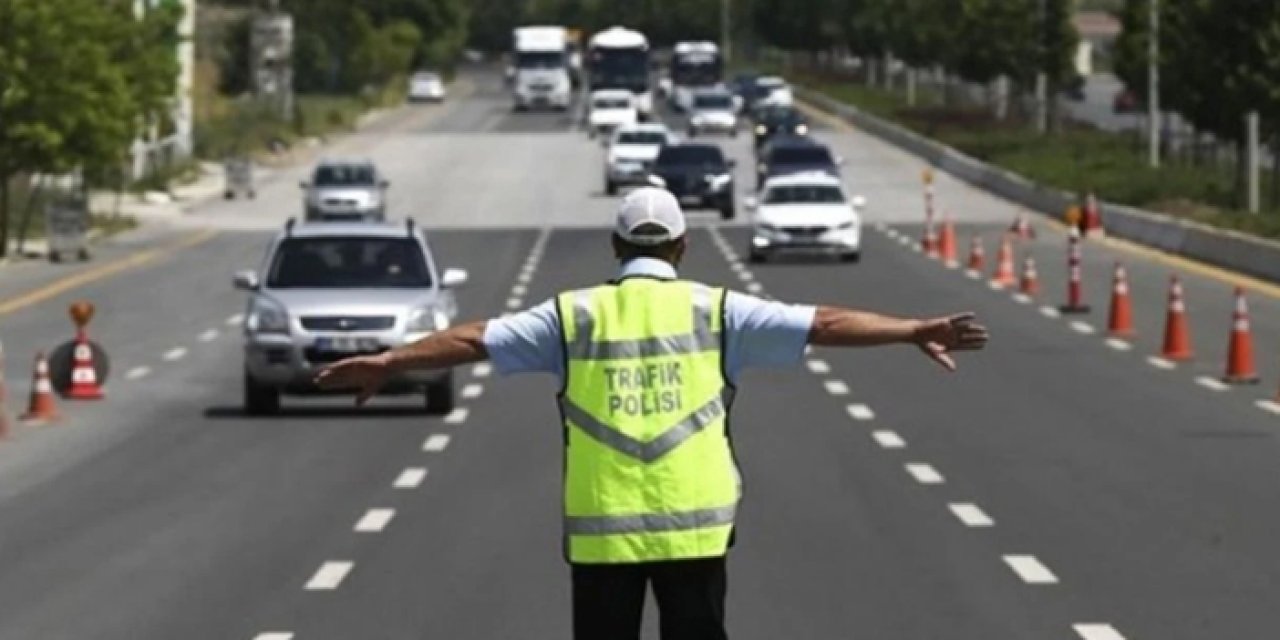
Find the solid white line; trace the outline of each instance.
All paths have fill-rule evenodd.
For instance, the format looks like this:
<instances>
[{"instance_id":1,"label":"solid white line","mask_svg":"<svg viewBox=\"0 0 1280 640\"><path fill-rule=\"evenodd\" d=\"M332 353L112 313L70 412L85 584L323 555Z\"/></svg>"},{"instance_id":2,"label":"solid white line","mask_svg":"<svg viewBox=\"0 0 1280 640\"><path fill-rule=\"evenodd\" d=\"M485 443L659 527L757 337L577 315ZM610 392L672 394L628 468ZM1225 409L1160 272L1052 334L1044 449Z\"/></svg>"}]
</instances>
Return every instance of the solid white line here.
<instances>
[{"instance_id":1,"label":"solid white line","mask_svg":"<svg viewBox=\"0 0 1280 640\"><path fill-rule=\"evenodd\" d=\"M411 467L403 470L393 483L393 487L399 489L404 489L415 488L421 485L427 474L427 469L422 467Z\"/></svg>"},{"instance_id":2,"label":"solid white line","mask_svg":"<svg viewBox=\"0 0 1280 640\"><path fill-rule=\"evenodd\" d=\"M831 395L847 395L849 392L849 387L845 382L838 380L828 380L823 383L826 389Z\"/></svg>"},{"instance_id":3,"label":"solid white line","mask_svg":"<svg viewBox=\"0 0 1280 640\"><path fill-rule=\"evenodd\" d=\"M483 392L483 386L479 384L466 384L460 392L461 397L465 399L471 399L479 397Z\"/></svg>"},{"instance_id":4,"label":"solid white line","mask_svg":"<svg viewBox=\"0 0 1280 640\"><path fill-rule=\"evenodd\" d=\"M256 635L253 640L293 640L294 634L290 632L264 632Z\"/></svg>"},{"instance_id":5,"label":"solid white line","mask_svg":"<svg viewBox=\"0 0 1280 640\"><path fill-rule=\"evenodd\" d=\"M177 347L167 352L162 356L165 361L176 361L182 359L187 353L187 349L182 347Z\"/></svg>"},{"instance_id":6,"label":"solid white line","mask_svg":"<svg viewBox=\"0 0 1280 640\"><path fill-rule=\"evenodd\" d=\"M846 408L847 412L852 419L859 421L869 421L874 419L875 415L872 409L868 406L864 404L849 404Z\"/></svg>"},{"instance_id":7,"label":"solid white line","mask_svg":"<svg viewBox=\"0 0 1280 640\"><path fill-rule=\"evenodd\" d=\"M1044 316L1048 318L1058 318L1062 315L1059 310L1053 307L1049 306L1041 306L1040 309L1040 313Z\"/></svg>"},{"instance_id":8,"label":"solid white line","mask_svg":"<svg viewBox=\"0 0 1280 640\"><path fill-rule=\"evenodd\" d=\"M1004 555L1003 559L1018 576L1025 582L1029 584L1058 584L1058 579L1049 569L1036 558L1030 555Z\"/></svg>"},{"instance_id":9,"label":"solid white line","mask_svg":"<svg viewBox=\"0 0 1280 640\"><path fill-rule=\"evenodd\" d=\"M423 451L430 452L441 452L447 447L451 439L449 435L443 434L431 434L424 442L422 447Z\"/></svg>"},{"instance_id":10,"label":"solid white line","mask_svg":"<svg viewBox=\"0 0 1280 640\"><path fill-rule=\"evenodd\" d=\"M395 509L383 508L381 509L369 509L354 526L354 531L365 533L379 532L383 531L395 515Z\"/></svg>"},{"instance_id":11,"label":"solid white line","mask_svg":"<svg viewBox=\"0 0 1280 640\"><path fill-rule=\"evenodd\" d=\"M232 326L237 325L242 323L244 319L244 315L241 313L237 313L227 318L226 323L228 326Z\"/></svg>"},{"instance_id":12,"label":"solid white line","mask_svg":"<svg viewBox=\"0 0 1280 640\"><path fill-rule=\"evenodd\" d=\"M948 505L952 513L965 525L971 527L990 527L994 525L994 521L976 505L971 503L953 503Z\"/></svg>"},{"instance_id":13,"label":"solid white line","mask_svg":"<svg viewBox=\"0 0 1280 640\"><path fill-rule=\"evenodd\" d=\"M465 421L469 414L469 409L463 407L456 408L444 417L443 422L450 424L459 424Z\"/></svg>"},{"instance_id":14,"label":"solid white line","mask_svg":"<svg viewBox=\"0 0 1280 640\"><path fill-rule=\"evenodd\" d=\"M527 291L527 287L522 284L515 284L512 289L512 296L523 296Z\"/></svg>"},{"instance_id":15,"label":"solid white line","mask_svg":"<svg viewBox=\"0 0 1280 640\"><path fill-rule=\"evenodd\" d=\"M1096 332L1095 328L1091 325L1082 321L1074 321L1069 324L1073 330L1081 334L1090 335Z\"/></svg>"},{"instance_id":16,"label":"solid white line","mask_svg":"<svg viewBox=\"0 0 1280 640\"><path fill-rule=\"evenodd\" d=\"M1020 304L1028 304L1032 303L1033 299L1029 295L1022 293L1016 293L1012 295L1012 299L1016 302Z\"/></svg>"},{"instance_id":17,"label":"solid white line","mask_svg":"<svg viewBox=\"0 0 1280 640\"><path fill-rule=\"evenodd\" d=\"M522 299L518 297L512 297L506 301L507 308L513 310L517 309L521 307L523 303Z\"/></svg>"},{"instance_id":18,"label":"solid white line","mask_svg":"<svg viewBox=\"0 0 1280 640\"><path fill-rule=\"evenodd\" d=\"M487 362L477 363L473 368L473 375L478 378L484 378L490 375L492 371L492 365Z\"/></svg>"},{"instance_id":19,"label":"solid white line","mask_svg":"<svg viewBox=\"0 0 1280 640\"><path fill-rule=\"evenodd\" d=\"M810 372L817 374L826 374L830 372L830 366L826 361L817 359L812 359L807 361L807 366Z\"/></svg>"},{"instance_id":20,"label":"solid white line","mask_svg":"<svg viewBox=\"0 0 1280 640\"><path fill-rule=\"evenodd\" d=\"M1164 370L1171 370L1177 367L1175 362L1156 356L1152 356L1147 359L1147 361L1150 365L1156 368Z\"/></svg>"},{"instance_id":21,"label":"solid white line","mask_svg":"<svg viewBox=\"0 0 1280 640\"><path fill-rule=\"evenodd\" d=\"M126 380L136 380L147 376L151 371L150 367L140 366L129 370L125 375Z\"/></svg>"},{"instance_id":22,"label":"solid white line","mask_svg":"<svg viewBox=\"0 0 1280 640\"><path fill-rule=\"evenodd\" d=\"M754 281L747 283L746 288L749 293L756 294L760 294L763 290L763 286L759 283Z\"/></svg>"},{"instance_id":23,"label":"solid white line","mask_svg":"<svg viewBox=\"0 0 1280 640\"><path fill-rule=\"evenodd\" d=\"M1122 635L1111 625L1103 623L1082 623L1073 625L1073 630L1084 640L1125 640L1124 636Z\"/></svg>"},{"instance_id":24,"label":"solid white line","mask_svg":"<svg viewBox=\"0 0 1280 640\"><path fill-rule=\"evenodd\" d=\"M1255 403L1258 408L1274 414L1280 415L1280 403L1273 400L1259 400Z\"/></svg>"},{"instance_id":25,"label":"solid white line","mask_svg":"<svg viewBox=\"0 0 1280 640\"><path fill-rule=\"evenodd\" d=\"M945 479L937 470L927 463L907 463L905 466L906 471L916 479L919 483L928 485L945 483Z\"/></svg>"},{"instance_id":26,"label":"solid white line","mask_svg":"<svg viewBox=\"0 0 1280 640\"><path fill-rule=\"evenodd\" d=\"M906 447L906 443L896 432L886 430L882 431L876 431L872 433L872 436L881 447L887 449L901 449Z\"/></svg>"},{"instance_id":27,"label":"solid white line","mask_svg":"<svg viewBox=\"0 0 1280 640\"><path fill-rule=\"evenodd\" d=\"M1107 346L1118 351L1130 351L1132 348L1132 344L1124 340L1117 338L1111 338L1106 340Z\"/></svg>"},{"instance_id":28,"label":"solid white line","mask_svg":"<svg viewBox=\"0 0 1280 640\"><path fill-rule=\"evenodd\" d=\"M1227 391L1230 387L1225 383L1217 379L1207 376L1200 376L1195 379L1197 384L1215 392L1220 392Z\"/></svg>"},{"instance_id":29,"label":"solid white line","mask_svg":"<svg viewBox=\"0 0 1280 640\"><path fill-rule=\"evenodd\" d=\"M353 567L355 563L348 561L328 561L323 564L306 584L305 589L309 591L322 590L333 590L337 588Z\"/></svg>"},{"instance_id":30,"label":"solid white line","mask_svg":"<svg viewBox=\"0 0 1280 640\"><path fill-rule=\"evenodd\" d=\"M215 340L219 337L220 333L217 329L210 329L202 333L199 337L200 342L210 342Z\"/></svg>"}]
</instances>

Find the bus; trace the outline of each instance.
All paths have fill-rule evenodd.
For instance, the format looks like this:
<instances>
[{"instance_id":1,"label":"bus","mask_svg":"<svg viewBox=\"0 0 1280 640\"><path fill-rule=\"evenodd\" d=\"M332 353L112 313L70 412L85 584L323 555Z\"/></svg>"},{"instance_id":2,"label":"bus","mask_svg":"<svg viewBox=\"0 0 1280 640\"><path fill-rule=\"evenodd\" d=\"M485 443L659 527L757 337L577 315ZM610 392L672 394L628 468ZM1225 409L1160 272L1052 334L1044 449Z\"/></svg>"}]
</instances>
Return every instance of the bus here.
<instances>
[{"instance_id":1,"label":"bus","mask_svg":"<svg viewBox=\"0 0 1280 640\"><path fill-rule=\"evenodd\" d=\"M722 83L723 69L723 60L719 47L714 42L700 41L698 42L678 42L673 49L670 68L671 86L671 101L676 110L687 111L692 108L693 94L698 90L717 86Z\"/></svg>"},{"instance_id":2,"label":"bus","mask_svg":"<svg viewBox=\"0 0 1280 640\"><path fill-rule=\"evenodd\" d=\"M648 40L645 35L637 31L615 26L595 34L588 44L588 85L591 91L606 89L624 89L632 92L641 119L646 120L652 119L653 105L649 67L650 49Z\"/></svg>"}]
</instances>

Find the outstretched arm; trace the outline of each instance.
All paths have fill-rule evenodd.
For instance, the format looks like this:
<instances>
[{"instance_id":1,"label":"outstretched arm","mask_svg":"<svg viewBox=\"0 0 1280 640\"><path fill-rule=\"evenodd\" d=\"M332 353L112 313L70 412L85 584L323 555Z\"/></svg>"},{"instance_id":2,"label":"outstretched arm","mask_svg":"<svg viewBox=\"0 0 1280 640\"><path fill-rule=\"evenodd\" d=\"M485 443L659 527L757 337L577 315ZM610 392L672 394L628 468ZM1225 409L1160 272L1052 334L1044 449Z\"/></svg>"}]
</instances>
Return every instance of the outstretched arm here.
<instances>
[{"instance_id":1,"label":"outstretched arm","mask_svg":"<svg viewBox=\"0 0 1280 640\"><path fill-rule=\"evenodd\" d=\"M974 313L964 313L946 317L924 320L895 318L868 312L826 306L817 308L808 340L810 344L822 346L860 347L905 343L915 344L928 356L950 371L957 368L950 352L982 349L988 340L988 329L977 323Z\"/></svg>"},{"instance_id":2,"label":"outstretched arm","mask_svg":"<svg viewBox=\"0 0 1280 640\"><path fill-rule=\"evenodd\" d=\"M488 355L483 340L487 321L476 321L434 333L414 343L375 355L345 359L321 370L315 379L316 384L325 389L358 389L357 404L363 404L377 392L391 375L404 371L448 368L487 359Z\"/></svg>"}]
</instances>

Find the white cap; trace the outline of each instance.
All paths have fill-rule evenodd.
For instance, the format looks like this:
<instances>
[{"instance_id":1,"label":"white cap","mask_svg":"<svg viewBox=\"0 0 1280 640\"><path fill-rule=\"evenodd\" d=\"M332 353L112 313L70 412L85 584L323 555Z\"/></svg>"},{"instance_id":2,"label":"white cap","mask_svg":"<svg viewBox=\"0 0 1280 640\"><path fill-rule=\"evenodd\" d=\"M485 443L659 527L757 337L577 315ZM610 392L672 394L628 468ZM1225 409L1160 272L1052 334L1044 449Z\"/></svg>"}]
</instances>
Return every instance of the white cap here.
<instances>
[{"instance_id":1,"label":"white cap","mask_svg":"<svg viewBox=\"0 0 1280 640\"><path fill-rule=\"evenodd\" d=\"M685 218L677 200L668 190L654 187L642 187L631 192L624 198L618 210L615 231L618 236L629 243L639 245L656 245L682 237L686 230Z\"/></svg>"}]
</instances>

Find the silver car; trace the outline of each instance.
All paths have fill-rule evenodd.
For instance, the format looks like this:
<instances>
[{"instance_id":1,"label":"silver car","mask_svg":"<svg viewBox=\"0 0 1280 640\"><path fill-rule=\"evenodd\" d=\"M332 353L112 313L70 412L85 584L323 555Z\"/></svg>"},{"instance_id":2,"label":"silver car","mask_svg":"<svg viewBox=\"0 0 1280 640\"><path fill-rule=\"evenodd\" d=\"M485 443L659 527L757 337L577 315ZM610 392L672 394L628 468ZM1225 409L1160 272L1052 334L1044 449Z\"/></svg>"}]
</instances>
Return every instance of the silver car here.
<instances>
[{"instance_id":1,"label":"silver car","mask_svg":"<svg viewBox=\"0 0 1280 640\"><path fill-rule=\"evenodd\" d=\"M311 180L299 183L304 191L305 218L309 221L383 221L386 214L386 193L389 183L380 173L371 161L328 159L320 162L314 170Z\"/></svg>"},{"instance_id":2,"label":"silver car","mask_svg":"<svg viewBox=\"0 0 1280 640\"><path fill-rule=\"evenodd\" d=\"M296 224L291 220L271 243L260 271L244 271L235 275L235 286L250 293L244 321L244 407L248 414L271 414L279 410L281 393L303 395L321 392L311 381L320 368L348 356L377 353L415 341L435 331L447 328L458 314L453 289L466 282L467 272L457 269L438 271L425 235L412 221L402 224L370 223ZM403 373L387 384L384 394L424 393L427 411L445 413L453 409L454 395L451 372L445 371Z\"/></svg>"}]
</instances>

